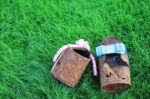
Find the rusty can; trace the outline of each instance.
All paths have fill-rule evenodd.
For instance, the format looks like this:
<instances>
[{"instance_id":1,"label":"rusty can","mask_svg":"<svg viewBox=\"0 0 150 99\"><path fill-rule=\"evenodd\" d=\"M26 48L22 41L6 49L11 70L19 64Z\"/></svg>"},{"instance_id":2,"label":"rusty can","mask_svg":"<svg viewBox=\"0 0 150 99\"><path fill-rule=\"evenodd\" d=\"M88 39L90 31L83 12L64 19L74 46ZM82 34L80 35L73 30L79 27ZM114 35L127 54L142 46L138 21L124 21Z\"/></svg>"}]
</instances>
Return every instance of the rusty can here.
<instances>
[{"instance_id":1,"label":"rusty can","mask_svg":"<svg viewBox=\"0 0 150 99\"><path fill-rule=\"evenodd\" d=\"M111 37L102 41L100 45L102 46L97 47L96 52L99 59L99 70L101 86L101 90L105 92L119 92L129 88L131 86L130 71L128 57L124 44L120 41L113 37Z\"/></svg>"},{"instance_id":2,"label":"rusty can","mask_svg":"<svg viewBox=\"0 0 150 99\"><path fill-rule=\"evenodd\" d=\"M67 85L71 87L75 87L79 81L79 80L81 77L87 66L90 61L89 56L90 58L90 52L85 49L81 48L82 49L78 48L76 49L68 48L67 49L63 51L59 57L59 58L56 62L51 70L52 75L57 79Z\"/></svg>"}]
</instances>

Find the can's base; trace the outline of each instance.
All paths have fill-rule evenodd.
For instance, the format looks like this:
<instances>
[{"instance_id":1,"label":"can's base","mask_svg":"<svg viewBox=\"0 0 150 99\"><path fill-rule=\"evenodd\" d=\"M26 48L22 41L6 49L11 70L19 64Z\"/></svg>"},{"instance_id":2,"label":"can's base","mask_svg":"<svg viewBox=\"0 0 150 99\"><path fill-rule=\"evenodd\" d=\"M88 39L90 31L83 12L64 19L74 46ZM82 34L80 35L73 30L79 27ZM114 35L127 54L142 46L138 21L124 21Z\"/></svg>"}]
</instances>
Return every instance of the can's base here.
<instances>
[{"instance_id":1,"label":"can's base","mask_svg":"<svg viewBox=\"0 0 150 99\"><path fill-rule=\"evenodd\" d=\"M123 83L116 83L114 84L110 84L102 87L102 90L105 92L119 92L127 89L131 86L129 84Z\"/></svg>"}]
</instances>

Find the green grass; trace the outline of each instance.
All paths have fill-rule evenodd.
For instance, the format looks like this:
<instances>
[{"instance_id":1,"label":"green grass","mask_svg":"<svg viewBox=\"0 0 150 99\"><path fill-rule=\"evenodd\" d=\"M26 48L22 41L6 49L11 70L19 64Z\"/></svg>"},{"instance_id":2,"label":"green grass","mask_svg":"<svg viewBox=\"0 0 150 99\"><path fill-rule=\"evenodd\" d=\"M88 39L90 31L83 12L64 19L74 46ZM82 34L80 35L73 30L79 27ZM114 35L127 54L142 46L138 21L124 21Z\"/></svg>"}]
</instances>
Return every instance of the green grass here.
<instances>
[{"instance_id":1,"label":"green grass","mask_svg":"<svg viewBox=\"0 0 150 99\"><path fill-rule=\"evenodd\" d=\"M0 0L0 99L148 99L150 96L150 27L150 0ZM99 42L109 36L114 36L123 41L126 45L128 47L131 73L132 85L130 89L121 93L112 94L106 93L100 91L100 86L98 77L93 77L92 72L92 67L89 65L81 79L78 85L74 88L70 88L56 80L49 72L53 65L52 59L56 51L63 45L69 43L73 43L80 38L88 40L91 46L92 52L95 56L95 47L99 45Z\"/></svg>"}]
</instances>

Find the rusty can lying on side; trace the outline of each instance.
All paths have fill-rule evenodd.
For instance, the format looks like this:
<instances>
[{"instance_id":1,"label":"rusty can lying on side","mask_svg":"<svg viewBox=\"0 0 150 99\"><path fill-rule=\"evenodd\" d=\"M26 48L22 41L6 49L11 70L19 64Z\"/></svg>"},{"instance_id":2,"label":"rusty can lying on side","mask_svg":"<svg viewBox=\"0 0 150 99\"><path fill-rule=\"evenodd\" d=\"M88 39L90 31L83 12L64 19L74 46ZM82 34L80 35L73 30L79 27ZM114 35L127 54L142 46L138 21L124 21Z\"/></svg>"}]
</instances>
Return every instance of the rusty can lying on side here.
<instances>
[{"instance_id":1,"label":"rusty can lying on side","mask_svg":"<svg viewBox=\"0 0 150 99\"><path fill-rule=\"evenodd\" d=\"M51 72L54 77L62 82L67 85L71 87L75 87L79 81L79 80L81 77L87 66L90 61L89 56L90 58L90 52L85 49L81 48L82 49L78 48L74 49L72 48L68 48L62 52L57 60L54 65L52 69L51 68Z\"/></svg>"}]
</instances>

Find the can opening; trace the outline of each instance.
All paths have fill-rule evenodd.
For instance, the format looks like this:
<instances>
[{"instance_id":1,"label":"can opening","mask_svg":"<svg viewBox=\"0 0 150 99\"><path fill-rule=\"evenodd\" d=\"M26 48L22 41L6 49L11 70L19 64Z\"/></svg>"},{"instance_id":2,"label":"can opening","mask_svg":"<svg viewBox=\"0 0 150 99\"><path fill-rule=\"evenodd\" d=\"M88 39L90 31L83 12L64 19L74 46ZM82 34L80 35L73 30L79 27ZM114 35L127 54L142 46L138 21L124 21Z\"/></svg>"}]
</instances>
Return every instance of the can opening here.
<instances>
[{"instance_id":1,"label":"can opening","mask_svg":"<svg viewBox=\"0 0 150 99\"><path fill-rule=\"evenodd\" d=\"M86 50L78 49L73 49L75 52L84 57L89 58L90 56L90 52Z\"/></svg>"}]
</instances>

